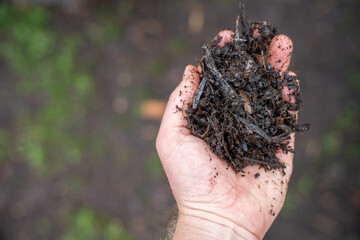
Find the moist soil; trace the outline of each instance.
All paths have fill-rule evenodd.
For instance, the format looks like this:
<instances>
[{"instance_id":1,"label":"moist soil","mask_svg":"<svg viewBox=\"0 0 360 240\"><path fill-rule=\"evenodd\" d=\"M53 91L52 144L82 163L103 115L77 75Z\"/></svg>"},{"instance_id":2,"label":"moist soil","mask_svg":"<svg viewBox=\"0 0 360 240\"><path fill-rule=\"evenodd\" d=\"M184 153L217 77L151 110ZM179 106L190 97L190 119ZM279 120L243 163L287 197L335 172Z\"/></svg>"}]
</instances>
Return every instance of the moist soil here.
<instances>
[{"instance_id":1,"label":"moist soil","mask_svg":"<svg viewBox=\"0 0 360 240\"><path fill-rule=\"evenodd\" d=\"M200 62L201 70L201 82L194 96L193 103L186 112L188 117L188 127L193 135L204 140L215 154L221 158L236 172L243 172L243 168L249 165L258 164L266 170L286 168L284 164L280 162L276 155L278 151L291 152L295 151L289 144L290 134L295 132L308 130L309 124L298 125L295 112L299 110L302 100L297 77L276 71L271 64L265 64L270 42L278 33L275 26L261 22L248 22L246 17L244 4L240 4L240 12L235 25L234 41L226 43L222 48L218 44L222 37L217 38L210 46L204 44L202 48L204 56ZM285 86L295 91L291 94L296 101L291 102L284 100L281 89ZM254 30L258 33L255 38Z\"/></svg>"},{"instance_id":2,"label":"moist soil","mask_svg":"<svg viewBox=\"0 0 360 240\"><path fill-rule=\"evenodd\" d=\"M149 126L160 126L160 121L151 121L134 118L135 111L129 111L124 114L117 114L112 111L113 100L120 96L127 97L129 106L138 106L137 96L150 92L152 97L166 100L177 85L185 65L194 60L193 54L199 50L199 44L204 42L220 30L233 25L230 17L238 15L234 7L239 2L234 0L224 1L195 1L201 4L207 25L197 35L187 31L189 14L189 2L133 0L120 3L135 3L133 10L126 18L122 34L110 43L85 41L78 63L93 61L92 75L96 88L93 98L99 111L89 115L81 126L71 126L77 133L86 126L86 137L98 139L97 147L83 145L83 161L75 166L71 165L58 175L43 177L16 160L18 155L10 154L14 144L4 145L5 153L1 158L0 240L23 239L62 239L69 217L69 209L87 206L116 219L139 240L160 239L168 225L174 214L173 207L175 202L160 164L160 175L150 175L147 168L152 161L155 151L151 140L143 138L145 130L149 133ZM353 1L279 1L255 1L247 1L247 9L252 9L251 19L268 19L277 24L279 30L291 36L296 45L292 67L302 77L301 88L304 101L300 116L305 121L311 119L312 134L297 134L296 154L294 158L294 169L285 206L264 239L324 240L335 239L355 239L360 235L359 192L358 170L360 161L358 155L348 155L349 147L359 143L359 115L355 118L357 126L335 135L341 145L334 149L336 154L329 156L327 152L320 160L323 139L327 139L339 117L349 103L360 105L360 93L347 79L349 67L360 65L357 47L360 40L360 32L357 24L360 20L360 4ZM58 25L50 25L57 35L69 34L76 25L77 35L80 39L88 39L88 28L96 19L101 20L118 14L118 1L86 1L86 6L77 13L64 13L64 8L54 6L49 16ZM8 62L1 58L0 67L2 73L0 77L0 114L1 132L6 131L12 137L20 134L16 123L24 122L16 117L21 109L32 109L34 100L23 101L17 87L18 78ZM159 23L163 31L155 35L143 34L140 42L137 29L148 19ZM186 54L174 56L166 47L172 39L179 39L179 33L188 47ZM154 59L164 59L167 67L162 75L152 76L146 66ZM131 84L125 87L113 78L124 72L132 75ZM261 186L268 180L261 174L257 180ZM254 174L243 173L244 177L254 178ZM70 1L54 0L51 4L58 2L65 3ZM112 20L118 25L120 20ZM28 3L39 1L29 0Z\"/></svg>"}]
</instances>

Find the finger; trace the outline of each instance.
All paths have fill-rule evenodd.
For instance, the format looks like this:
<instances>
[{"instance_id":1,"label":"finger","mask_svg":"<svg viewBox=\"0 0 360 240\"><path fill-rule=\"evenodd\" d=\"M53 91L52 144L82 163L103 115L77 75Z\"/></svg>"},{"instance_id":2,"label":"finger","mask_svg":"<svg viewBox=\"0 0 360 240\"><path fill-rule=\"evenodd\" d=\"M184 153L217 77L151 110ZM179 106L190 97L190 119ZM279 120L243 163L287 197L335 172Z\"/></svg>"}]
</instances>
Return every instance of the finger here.
<instances>
[{"instance_id":1,"label":"finger","mask_svg":"<svg viewBox=\"0 0 360 240\"><path fill-rule=\"evenodd\" d=\"M296 103L295 94L295 92L300 90L300 85L298 77L297 79L296 77L296 81L299 88L298 89L298 90L293 89L289 89L289 87L285 85L281 87L283 88L280 90L282 91L283 99L283 101L287 101L292 103ZM289 113L297 115L296 116L296 120L298 117L298 111L289 111ZM297 75L293 72L289 71L288 74L289 75L297 77L296 76Z\"/></svg>"},{"instance_id":2,"label":"finger","mask_svg":"<svg viewBox=\"0 0 360 240\"><path fill-rule=\"evenodd\" d=\"M220 47L224 47L226 43L230 42L234 42L233 41L234 32L230 30L222 30L224 31L220 31L217 36L212 40L215 41L220 37L221 38L218 44ZM253 37L256 38L260 37L262 35L260 35L258 27L262 26L261 25L261 24L257 24L256 23L255 28L253 31ZM262 24L264 24L262 25L266 24L265 20ZM264 44L266 44L265 42Z\"/></svg>"},{"instance_id":3,"label":"finger","mask_svg":"<svg viewBox=\"0 0 360 240\"><path fill-rule=\"evenodd\" d=\"M288 37L284 35L277 35L271 41L266 61L267 64L272 64L275 70L278 71L286 72L289 66L291 58L293 51L293 45L292 40Z\"/></svg>"},{"instance_id":4,"label":"finger","mask_svg":"<svg viewBox=\"0 0 360 240\"><path fill-rule=\"evenodd\" d=\"M187 121L183 115L184 111L191 105L193 98L199 84L200 79L198 69L192 65L188 65L185 69L181 83L177 87L172 93L167 104L163 117L161 125L168 128L171 127L184 127L187 125Z\"/></svg>"},{"instance_id":5,"label":"finger","mask_svg":"<svg viewBox=\"0 0 360 240\"><path fill-rule=\"evenodd\" d=\"M279 150L277 154L277 156L280 160L282 162L287 166L291 167L289 168L291 169L287 171L291 171L293 163L293 155L295 154L288 152L290 153L285 153L281 150ZM288 86L283 86L282 89L283 99L284 101L288 101L292 103L295 103L296 101L294 94L296 90L294 89L289 89ZM288 146L292 149L294 149L295 143L295 133L291 133L290 137L289 144ZM298 111L292 111L289 113L294 114L295 114L296 120L298 117ZM293 72L288 72L288 74L292 76L296 76L297 75ZM297 83L299 84L299 82L297 79Z\"/></svg>"},{"instance_id":6,"label":"finger","mask_svg":"<svg viewBox=\"0 0 360 240\"><path fill-rule=\"evenodd\" d=\"M260 23L255 24L255 29L253 31L252 37L255 38L257 38L261 36L260 32L259 31L259 27L263 25L266 25L267 23L268 22L264 21L260 24ZM265 42L264 44L266 44Z\"/></svg>"},{"instance_id":7,"label":"finger","mask_svg":"<svg viewBox=\"0 0 360 240\"><path fill-rule=\"evenodd\" d=\"M230 30L224 30L220 32L219 32L217 36L212 40L215 41L219 38L220 38L220 42L219 40L218 44L220 47L224 47L226 43L231 42L233 42L233 38L234 32Z\"/></svg>"},{"instance_id":8,"label":"finger","mask_svg":"<svg viewBox=\"0 0 360 240\"><path fill-rule=\"evenodd\" d=\"M213 44L217 42L217 45L221 47L223 47L229 42L233 42L234 39L233 38L234 32L230 30L221 30L213 39ZM203 72L201 66L198 66L199 73ZM202 60L204 57L203 55Z\"/></svg>"},{"instance_id":9,"label":"finger","mask_svg":"<svg viewBox=\"0 0 360 240\"><path fill-rule=\"evenodd\" d=\"M234 39L233 38L234 32L230 30L221 30L213 39L213 43L217 41L218 41L217 45L221 47L223 47L227 44L225 43L233 42ZM200 74L202 71L202 70L201 66L198 66L198 70ZM203 55L202 60L204 57Z\"/></svg>"},{"instance_id":10,"label":"finger","mask_svg":"<svg viewBox=\"0 0 360 240\"><path fill-rule=\"evenodd\" d=\"M172 145L176 144L175 139L179 139L180 136L190 134L190 130L187 129L187 121L185 117L185 111L192 103L193 97L198 87L200 79L199 73L197 68L189 64L185 69L182 81L178 86L172 93L168 101L162 120L162 121L156 143L159 153L164 147L165 144L166 148L172 149Z\"/></svg>"},{"instance_id":11,"label":"finger","mask_svg":"<svg viewBox=\"0 0 360 240\"><path fill-rule=\"evenodd\" d=\"M266 25L268 23L265 21L261 22L263 23L259 23L255 24L253 31L252 36L254 39L263 40L259 29L262 25ZM265 57L261 54L257 53L255 53L256 60L259 62L261 62L263 57ZM268 42L268 41L266 38L265 41L263 41L263 46L266 46Z\"/></svg>"}]
</instances>

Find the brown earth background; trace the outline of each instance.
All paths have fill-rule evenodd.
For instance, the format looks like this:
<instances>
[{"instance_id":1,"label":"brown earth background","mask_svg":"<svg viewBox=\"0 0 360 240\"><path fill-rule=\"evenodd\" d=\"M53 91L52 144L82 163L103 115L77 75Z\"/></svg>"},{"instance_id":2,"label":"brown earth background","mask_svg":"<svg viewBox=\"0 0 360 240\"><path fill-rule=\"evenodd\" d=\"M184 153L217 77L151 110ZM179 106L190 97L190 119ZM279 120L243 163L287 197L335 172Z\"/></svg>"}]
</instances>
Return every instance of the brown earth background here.
<instances>
[{"instance_id":1,"label":"brown earth background","mask_svg":"<svg viewBox=\"0 0 360 240\"><path fill-rule=\"evenodd\" d=\"M18 0L0 2L0 240L85 239L125 239L158 239L166 235L167 224L174 215L174 200L154 146L162 112L168 96L178 83L187 64L196 64L201 55L201 45L208 42L222 29L233 28L239 2L234 0L184 1L137 0L133 1ZM278 26L279 31L291 37L294 43L294 54L290 69L300 76L304 102L299 121L312 123L310 132L297 135L294 173L284 208L264 239L360 239L360 174L360 103L360 55L359 0L275 0L271 1L245 0L249 20L266 20Z\"/></svg>"}]
</instances>

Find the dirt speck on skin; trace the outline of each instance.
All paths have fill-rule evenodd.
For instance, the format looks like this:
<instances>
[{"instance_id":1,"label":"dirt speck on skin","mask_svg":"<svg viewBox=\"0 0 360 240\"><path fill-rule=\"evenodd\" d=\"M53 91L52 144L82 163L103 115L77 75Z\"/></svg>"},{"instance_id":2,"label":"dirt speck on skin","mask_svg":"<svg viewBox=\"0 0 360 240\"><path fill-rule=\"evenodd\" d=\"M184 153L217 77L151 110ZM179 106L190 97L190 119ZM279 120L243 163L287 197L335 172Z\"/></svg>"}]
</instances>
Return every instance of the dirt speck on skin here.
<instances>
[{"instance_id":1,"label":"dirt speck on skin","mask_svg":"<svg viewBox=\"0 0 360 240\"><path fill-rule=\"evenodd\" d=\"M193 135L204 140L215 154L221 158L236 172L243 172L243 168L249 165L258 164L266 170L279 168L284 169L285 165L276 157L276 153L279 149L285 152L293 152L288 142L291 133L308 130L309 125L299 125L293 112L299 110L302 100L300 94L297 77L274 70L271 64L266 64L266 57L271 40L278 34L275 26L258 22L252 22L248 23L243 3L240 7L241 11L236 23L234 41L226 43L224 47L218 46L219 38L209 46L204 44L203 48L204 56L200 63L202 71L200 76L201 80L191 107L186 110L188 122L188 127ZM295 100L294 104L284 100L282 93L283 85L295 91L291 94ZM253 37L256 29L260 36ZM257 59L261 59L259 63Z\"/></svg>"},{"instance_id":2,"label":"dirt speck on skin","mask_svg":"<svg viewBox=\"0 0 360 240\"><path fill-rule=\"evenodd\" d=\"M211 171L209 180L210 184L210 188L209 193L212 191L213 187L217 184L216 177L217 175L213 173L215 172L212 172Z\"/></svg>"},{"instance_id":3,"label":"dirt speck on skin","mask_svg":"<svg viewBox=\"0 0 360 240\"><path fill-rule=\"evenodd\" d=\"M275 216L275 213L272 209L269 211L270 215Z\"/></svg>"},{"instance_id":4,"label":"dirt speck on skin","mask_svg":"<svg viewBox=\"0 0 360 240\"><path fill-rule=\"evenodd\" d=\"M180 112L182 112L182 108L181 108L177 105L176 104L176 109Z\"/></svg>"}]
</instances>

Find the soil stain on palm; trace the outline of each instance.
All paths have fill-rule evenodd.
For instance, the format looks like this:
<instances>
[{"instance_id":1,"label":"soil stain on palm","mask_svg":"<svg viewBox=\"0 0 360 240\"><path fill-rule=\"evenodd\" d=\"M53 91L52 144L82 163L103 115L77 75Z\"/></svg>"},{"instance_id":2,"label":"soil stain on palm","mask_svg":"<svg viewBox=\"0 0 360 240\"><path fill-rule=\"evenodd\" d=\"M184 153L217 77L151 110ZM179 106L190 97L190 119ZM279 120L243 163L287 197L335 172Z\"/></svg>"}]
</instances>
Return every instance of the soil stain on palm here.
<instances>
[{"instance_id":1,"label":"soil stain on palm","mask_svg":"<svg viewBox=\"0 0 360 240\"><path fill-rule=\"evenodd\" d=\"M298 124L294 111L298 111L302 102L297 77L275 71L271 64L265 64L267 53L271 40L278 34L275 26L261 22L248 22L245 13L244 5L240 3L240 15L237 19L235 28L234 41L226 43L224 47L217 46L221 38L219 37L209 46L204 44L202 48L204 55L200 62L201 70L201 81L197 90L192 104L187 111L188 127L193 135L203 139L214 153L221 158L236 172L243 172L243 168L249 165L258 164L266 170L279 168L284 169L285 165L276 157L276 152L280 149L286 153L295 151L289 146L290 133L308 130L309 124ZM291 95L295 99L294 103L284 100L281 88L286 85L290 89L296 90Z\"/></svg>"}]
</instances>

